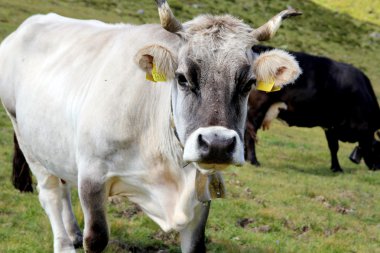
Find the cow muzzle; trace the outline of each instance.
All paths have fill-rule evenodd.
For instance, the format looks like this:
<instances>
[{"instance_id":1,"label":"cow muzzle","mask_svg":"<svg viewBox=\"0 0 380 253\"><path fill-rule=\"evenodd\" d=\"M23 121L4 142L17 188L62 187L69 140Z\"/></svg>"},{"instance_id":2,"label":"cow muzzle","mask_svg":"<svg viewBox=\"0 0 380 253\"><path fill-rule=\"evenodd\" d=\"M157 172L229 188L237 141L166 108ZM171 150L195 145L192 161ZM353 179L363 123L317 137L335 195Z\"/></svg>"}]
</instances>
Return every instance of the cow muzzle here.
<instances>
[{"instance_id":1,"label":"cow muzzle","mask_svg":"<svg viewBox=\"0 0 380 253\"><path fill-rule=\"evenodd\" d=\"M244 162L244 149L243 144L236 131L228 129L224 127L216 126L199 128L190 135L185 144L183 158L186 162L196 162L204 168L209 169L220 170L232 164L237 165L242 165Z\"/></svg>"}]
</instances>

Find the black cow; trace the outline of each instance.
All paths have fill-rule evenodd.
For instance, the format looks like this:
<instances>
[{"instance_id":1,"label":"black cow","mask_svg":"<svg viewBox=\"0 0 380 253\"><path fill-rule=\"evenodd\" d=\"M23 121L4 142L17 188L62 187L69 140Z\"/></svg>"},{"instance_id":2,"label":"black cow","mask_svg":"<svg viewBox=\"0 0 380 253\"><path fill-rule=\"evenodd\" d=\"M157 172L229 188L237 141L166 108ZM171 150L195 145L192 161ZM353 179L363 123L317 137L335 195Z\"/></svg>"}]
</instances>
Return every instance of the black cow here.
<instances>
[{"instance_id":1,"label":"black cow","mask_svg":"<svg viewBox=\"0 0 380 253\"><path fill-rule=\"evenodd\" d=\"M279 91L268 93L256 90L252 91L249 98L249 107L247 121L246 140L247 155L252 164L259 165L255 152L256 131L262 126L267 128L271 120L277 116L286 122L289 126L310 127L320 126L324 129L331 155L331 170L335 172L343 172L337 157L339 146L338 141L359 143L350 157L353 162L359 163L362 156L369 169L374 170L380 169L380 109L374 91L368 78L363 72L353 66L326 58L299 52L290 52L298 61L303 73L294 83ZM254 46L253 50L256 54L273 48L265 46Z\"/></svg>"}]
</instances>

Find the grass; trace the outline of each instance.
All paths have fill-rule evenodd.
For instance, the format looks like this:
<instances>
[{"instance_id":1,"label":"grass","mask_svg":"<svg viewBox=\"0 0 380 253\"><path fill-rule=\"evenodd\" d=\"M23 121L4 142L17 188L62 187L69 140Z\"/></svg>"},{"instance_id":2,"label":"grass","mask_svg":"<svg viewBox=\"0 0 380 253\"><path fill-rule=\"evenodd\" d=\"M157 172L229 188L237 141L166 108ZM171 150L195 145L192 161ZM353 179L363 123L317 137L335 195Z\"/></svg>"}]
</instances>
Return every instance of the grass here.
<instances>
[{"instance_id":1,"label":"grass","mask_svg":"<svg viewBox=\"0 0 380 253\"><path fill-rule=\"evenodd\" d=\"M380 25L380 1L366 0L357 1L351 0L330 1L326 0L314 0L312 1L334 11L341 12L348 14L355 19L367 22L370 22L377 25Z\"/></svg>"},{"instance_id":2,"label":"grass","mask_svg":"<svg viewBox=\"0 0 380 253\"><path fill-rule=\"evenodd\" d=\"M224 173L228 192L227 199L213 201L206 232L208 252L380 252L380 173L368 171L364 165L353 165L347 158L355 144L341 144L339 158L346 173L337 175L329 171L330 157L322 129L289 128L276 121L270 131L260 132L260 141L257 151L263 167L257 168L247 164L240 168L230 168ZM327 56L351 63L365 71L372 81L376 94L380 98L380 73L378 69L380 62L380 41L368 35L380 31L377 1L359 1L366 7L358 8L356 4L342 6L343 1L325 1L321 0L305 1L290 0L285 2L279 0L267 1L220 0L184 1L174 0L170 2L180 20L187 20L199 13L209 12L216 14L228 12L257 27L288 4L305 12L302 18L286 21L270 45ZM48 220L38 202L37 194L19 194L10 184L12 145L12 129L4 111L0 111L0 252L51 252L53 247L52 235ZM3 38L17 27L28 16L35 13L55 12L72 17L103 20L109 22L130 22L135 23L158 22L158 16L153 1L80 0L18 0L10 1L0 0L0 37ZM133 252L143 252L167 249L171 252L179 252L178 235L174 233L163 234L157 225L129 203L110 203L108 215L111 228L111 242L106 252L127 252L126 245L133 246ZM73 193L74 210L82 227L83 219L75 189ZM361 16L371 4L376 7L374 15ZM238 224L243 218L246 222L243 227ZM137 13L142 8L145 14Z\"/></svg>"}]
</instances>

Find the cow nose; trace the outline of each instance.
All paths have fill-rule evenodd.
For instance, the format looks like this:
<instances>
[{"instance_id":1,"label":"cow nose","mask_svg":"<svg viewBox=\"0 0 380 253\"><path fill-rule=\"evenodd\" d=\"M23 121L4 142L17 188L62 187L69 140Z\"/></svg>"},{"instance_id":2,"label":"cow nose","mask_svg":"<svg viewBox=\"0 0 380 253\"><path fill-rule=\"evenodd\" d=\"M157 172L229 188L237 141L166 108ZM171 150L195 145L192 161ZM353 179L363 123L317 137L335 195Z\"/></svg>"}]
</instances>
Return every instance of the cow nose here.
<instances>
[{"instance_id":1,"label":"cow nose","mask_svg":"<svg viewBox=\"0 0 380 253\"><path fill-rule=\"evenodd\" d=\"M219 126L212 126L199 128L192 133L187 139L184 146L183 159L187 162L195 162L203 168L208 169L215 169L220 170L226 168L228 164L241 165L244 163L244 146L238 133L234 130Z\"/></svg>"},{"instance_id":2,"label":"cow nose","mask_svg":"<svg viewBox=\"0 0 380 253\"><path fill-rule=\"evenodd\" d=\"M210 163L225 163L230 162L231 159L236 146L237 141L235 136L229 137L222 136L215 133L211 133L209 134L199 134L197 139L200 155L203 162Z\"/></svg>"}]
</instances>

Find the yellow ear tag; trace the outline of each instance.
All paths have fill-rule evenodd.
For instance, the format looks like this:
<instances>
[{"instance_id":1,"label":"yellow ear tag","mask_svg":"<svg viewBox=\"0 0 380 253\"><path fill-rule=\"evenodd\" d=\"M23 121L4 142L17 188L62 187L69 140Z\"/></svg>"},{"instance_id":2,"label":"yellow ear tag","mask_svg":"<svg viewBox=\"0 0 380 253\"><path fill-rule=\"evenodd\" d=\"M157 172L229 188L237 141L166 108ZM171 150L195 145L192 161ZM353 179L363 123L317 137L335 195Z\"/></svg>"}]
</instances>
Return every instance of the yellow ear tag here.
<instances>
[{"instance_id":1,"label":"yellow ear tag","mask_svg":"<svg viewBox=\"0 0 380 253\"><path fill-rule=\"evenodd\" d=\"M274 85L275 84L273 80L271 80L267 82L262 80L258 80L258 82L256 88L258 90L267 92L271 92Z\"/></svg>"},{"instance_id":2,"label":"yellow ear tag","mask_svg":"<svg viewBox=\"0 0 380 253\"><path fill-rule=\"evenodd\" d=\"M277 87L273 86L272 90L270 91L273 92L281 90L281 86L275 86Z\"/></svg>"},{"instance_id":3,"label":"yellow ear tag","mask_svg":"<svg viewBox=\"0 0 380 253\"><path fill-rule=\"evenodd\" d=\"M146 75L146 79L150 81L157 82L166 82L167 80L165 74L161 73L158 72L155 64L153 63L152 73L150 74L147 73Z\"/></svg>"},{"instance_id":4,"label":"yellow ear tag","mask_svg":"<svg viewBox=\"0 0 380 253\"><path fill-rule=\"evenodd\" d=\"M275 87L274 84L275 84L274 80L269 80L271 81L266 82L262 80L259 80L256 87L257 90L268 92L273 92L281 90L281 87Z\"/></svg>"}]
</instances>

